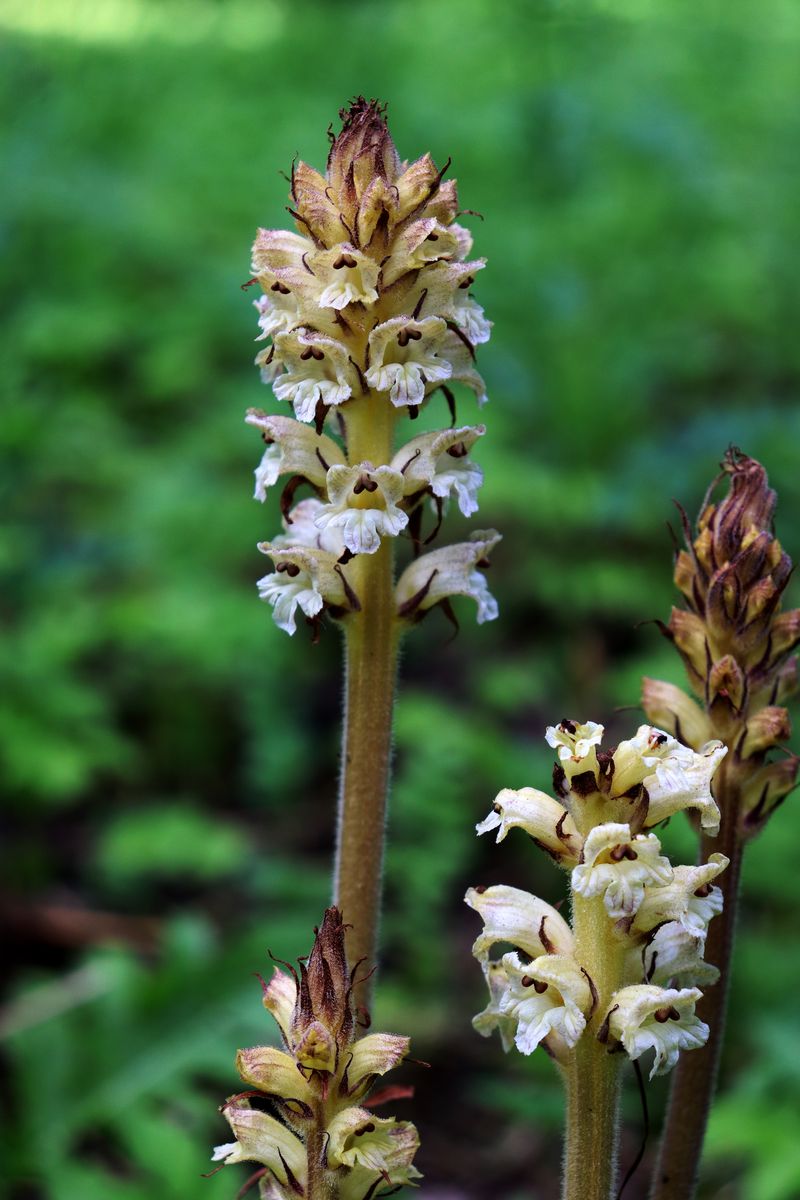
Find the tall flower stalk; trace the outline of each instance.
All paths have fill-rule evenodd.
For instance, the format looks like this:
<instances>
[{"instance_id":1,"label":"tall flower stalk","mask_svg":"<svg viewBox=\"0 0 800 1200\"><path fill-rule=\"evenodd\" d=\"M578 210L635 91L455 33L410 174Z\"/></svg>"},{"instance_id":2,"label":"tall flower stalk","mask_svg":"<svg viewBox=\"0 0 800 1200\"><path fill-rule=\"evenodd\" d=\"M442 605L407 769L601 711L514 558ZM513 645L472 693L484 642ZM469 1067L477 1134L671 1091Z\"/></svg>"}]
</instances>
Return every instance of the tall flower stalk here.
<instances>
[{"instance_id":1,"label":"tall flower stalk","mask_svg":"<svg viewBox=\"0 0 800 1200\"><path fill-rule=\"evenodd\" d=\"M476 827L480 834L496 830L498 843L513 829L523 829L568 876L572 924L551 905L524 891L502 885L470 889L465 900L481 917L485 926L472 947L488 983L490 1002L473 1023L485 1037L498 1029L504 1049L530 1055L540 1044L556 1063L563 1078L567 1100L563 1200L608 1200L615 1192L620 1063L653 1053L650 1076L672 1070L682 1052L701 1047L710 1030L694 1011L704 988L714 983L719 972L704 959L709 921L722 910L722 894L715 881L727 866L726 856L716 853L702 867L671 866L653 829L678 811L693 809L710 836L718 829L719 812L710 790L711 780L727 753L724 745L711 739L696 753L657 727L641 726L634 737L603 751L603 726L566 720L547 730L547 741L559 755L553 777L555 797L532 788L501 790L488 817ZM492 947L509 942L515 949L492 960Z\"/></svg>"},{"instance_id":2,"label":"tall flower stalk","mask_svg":"<svg viewBox=\"0 0 800 1200\"><path fill-rule=\"evenodd\" d=\"M476 601L479 623L498 615L482 571L499 534L477 531L468 542L431 549L451 496L465 517L474 514L483 475L469 454L485 427L457 424L453 385L466 385L483 404L486 388L474 365L476 345L489 339L490 325L469 292L485 260L471 258L472 236L459 224L456 188L426 155L409 165L400 161L379 104L359 98L341 114L342 130L332 141L325 176L301 161L292 165L290 210L296 230L259 230L253 249L252 279L263 291L257 302L262 378L294 415L272 415L253 408L246 418L267 444L256 472L255 498L261 501L281 478L282 533L259 547L274 567L257 585L280 628L293 635L302 616L317 638L326 619L338 623L345 639L345 706L333 906L328 910L307 963L274 975L263 1001L280 1026L285 1051L262 1047L239 1052L239 1070L249 1090L229 1100L223 1110L237 1139L216 1151L225 1164L254 1160L262 1200L374 1200L419 1176L411 1164L418 1141L414 1126L371 1116L363 1101L373 1082L406 1054L407 1038L356 1034L367 1025L372 971L376 958L398 644L403 633L437 606L455 621L450 598L465 595ZM414 437L397 437L399 424L416 418L436 392L447 402L452 425ZM395 548L402 537L408 561L396 578ZM265 1101L275 1101L280 1120L262 1110Z\"/></svg>"},{"instance_id":3,"label":"tall flower stalk","mask_svg":"<svg viewBox=\"0 0 800 1200\"><path fill-rule=\"evenodd\" d=\"M800 609L781 613L781 599L793 568L772 530L776 498L761 464L732 448L724 459L721 476L712 484L694 531L684 516L686 547L677 553L674 578L686 605L675 609L663 630L682 656L691 687L700 704L673 685L645 678L643 685L643 706L647 715L695 748L710 737L718 739L728 751L714 782L714 796L721 813L721 833L713 844L701 830L700 861L705 863L718 844L731 862L721 882L726 908L709 935L709 953L722 972L721 984L702 1000L697 1009L712 1030L706 1049L680 1063L673 1081L665 1130L653 1181L652 1200L690 1200L694 1195L707 1120L713 1097L724 1034L726 1002L736 922L742 856L748 842L757 834L796 784L800 759L791 753L769 758L790 736L790 721L782 702L797 689L797 660L792 653L800 640ZM724 479L728 484L727 494L717 502L710 500L715 486Z\"/></svg>"},{"instance_id":4,"label":"tall flower stalk","mask_svg":"<svg viewBox=\"0 0 800 1200\"><path fill-rule=\"evenodd\" d=\"M475 512L482 472L469 455L484 426L456 426L452 384L466 385L483 404L486 390L474 364L476 345L489 339L490 325L469 292L485 260L471 258L472 236L459 224L456 188L426 155L409 165L400 161L379 104L359 99L341 113L342 131L333 138L325 176L301 161L293 164L290 211L297 231L259 230L253 250L252 273L264 292L256 303L262 339L268 343L255 359L278 399L291 405L295 419L252 411L246 419L261 430L268 447L256 472L256 495L260 500L280 476L288 476L281 498L285 532L260 547L275 566L258 584L280 627L293 634L299 610L317 632L323 612L340 623L345 637L346 685L334 896L349 926L348 947L352 961L376 959L398 642L403 632L438 604L451 614L450 596L467 594L477 601L479 622L495 617L498 610L481 573L498 534L477 532L469 543L419 553L436 538L447 499L453 495L465 517ZM452 427L416 437L396 449L397 426L414 419L435 392L448 401ZM414 559L395 581L395 545L402 536ZM303 486L312 493L295 505L295 493Z\"/></svg>"}]
</instances>

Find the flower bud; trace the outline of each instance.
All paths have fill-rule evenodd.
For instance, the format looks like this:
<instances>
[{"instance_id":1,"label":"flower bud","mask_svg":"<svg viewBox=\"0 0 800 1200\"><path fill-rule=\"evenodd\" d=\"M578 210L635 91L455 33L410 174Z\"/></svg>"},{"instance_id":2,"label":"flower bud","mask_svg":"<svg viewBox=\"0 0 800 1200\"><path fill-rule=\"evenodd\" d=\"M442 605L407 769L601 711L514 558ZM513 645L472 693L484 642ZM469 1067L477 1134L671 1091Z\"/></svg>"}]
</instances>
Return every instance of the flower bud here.
<instances>
[{"instance_id":1,"label":"flower bud","mask_svg":"<svg viewBox=\"0 0 800 1200\"><path fill-rule=\"evenodd\" d=\"M800 766L800 759L794 754L760 768L749 779L743 791L741 812L744 833L751 836L762 829L772 814L780 805L797 785Z\"/></svg>"},{"instance_id":2,"label":"flower bud","mask_svg":"<svg viewBox=\"0 0 800 1200\"><path fill-rule=\"evenodd\" d=\"M672 734L675 738L696 750L711 738L711 724L700 706L681 689L670 683L645 677L642 681L642 707L652 724Z\"/></svg>"},{"instance_id":3,"label":"flower bud","mask_svg":"<svg viewBox=\"0 0 800 1200\"><path fill-rule=\"evenodd\" d=\"M740 751L741 757L745 759L761 755L774 746L787 740L791 733L791 724L788 712L784 707L768 706L759 711L747 722L745 736Z\"/></svg>"}]
</instances>

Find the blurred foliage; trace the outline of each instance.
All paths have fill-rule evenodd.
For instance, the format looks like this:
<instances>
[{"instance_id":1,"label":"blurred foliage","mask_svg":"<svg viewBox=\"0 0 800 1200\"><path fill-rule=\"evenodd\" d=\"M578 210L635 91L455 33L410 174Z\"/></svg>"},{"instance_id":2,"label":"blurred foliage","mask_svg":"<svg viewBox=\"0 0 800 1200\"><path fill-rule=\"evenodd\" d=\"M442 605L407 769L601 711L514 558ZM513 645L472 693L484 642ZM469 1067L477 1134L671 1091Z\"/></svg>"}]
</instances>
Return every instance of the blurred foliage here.
<instances>
[{"instance_id":1,"label":"blurred foliage","mask_svg":"<svg viewBox=\"0 0 800 1200\"><path fill-rule=\"evenodd\" d=\"M642 672L680 680L680 668L647 619L666 615L672 596L668 520L673 496L695 508L729 441L763 459L780 494L779 535L797 559L800 503L796 255L800 222L795 92L800 13L788 0L699 8L682 0L327 2L276 0L3 0L0 11L5 180L0 209L2 255L2 615L0 731L8 854L0 903L17 961L0 1019L9 1066L0 1196L13 1200L216 1200L236 1190L227 1174L200 1183L211 1144L227 1136L214 1106L235 1088L234 1048L270 1037L252 972L265 969L267 947L287 958L306 951L327 892L339 706L339 637L331 630L316 649L279 633L255 598L259 541L277 528L276 506L251 503L249 479L260 449L240 419L246 406L270 403L251 365L254 317L242 284L255 225L285 223L285 171L295 154L323 163L328 122L354 92L385 96L400 150L453 159L480 252L491 260L478 289L496 330L480 361L493 398L480 454L487 476L479 522L505 533L491 577L502 620L476 631L465 608L458 640L434 616L407 642L400 707L379 1021L409 1033L434 1070L415 1078L427 1195L553 1196L558 1168L559 1087L548 1063L508 1058L473 1035L468 1021L484 1000L469 950L474 924L459 902L467 883L506 880L557 900L561 882L521 838L494 849L472 835L498 786L548 783L543 724L569 711L629 731ZM705 1169L705 1197L788 1200L799 1195L796 898L793 846L800 819L790 802L750 853L728 1049ZM635 1154L639 1118L632 1092L623 1156ZM691 856L691 831L673 822L669 835Z\"/></svg>"}]
</instances>

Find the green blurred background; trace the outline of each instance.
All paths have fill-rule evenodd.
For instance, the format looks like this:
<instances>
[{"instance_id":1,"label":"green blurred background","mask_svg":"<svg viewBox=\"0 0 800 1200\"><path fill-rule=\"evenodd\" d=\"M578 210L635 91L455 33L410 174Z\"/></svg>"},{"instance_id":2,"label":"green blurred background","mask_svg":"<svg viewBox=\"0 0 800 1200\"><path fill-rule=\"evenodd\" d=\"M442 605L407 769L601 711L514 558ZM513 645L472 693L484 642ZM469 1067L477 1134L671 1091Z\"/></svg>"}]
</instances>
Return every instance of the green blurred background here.
<instances>
[{"instance_id":1,"label":"green blurred background","mask_svg":"<svg viewBox=\"0 0 800 1200\"><path fill-rule=\"evenodd\" d=\"M632 732L641 673L681 679L676 659L647 619L666 616L671 602L670 498L695 509L729 442L764 460L779 494L778 533L800 557L798 237L800 230L798 63L800 12L793 0L697 5L682 0L301 2L297 0L0 0L0 76L3 101L2 289L2 617L0 724L6 839L0 910L13 965L0 1017L5 1064L2 1197L24 1200L227 1200L246 1179L244 1167L202 1181L212 1143L228 1139L215 1106L236 1088L234 1049L272 1037L252 972L264 969L268 945L280 957L304 952L327 895L336 771L340 644L332 629L315 649L276 630L253 585L266 567L254 544L277 530L276 506L250 500L260 442L241 420L247 405L277 406L255 372L253 293L242 293L255 226L286 224L284 179L294 154L322 165L328 124L354 92L384 97L401 154L451 156L480 252L490 258L477 292L496 328L480 359L492 401L479 454L487 475L478 523L505 532L491 575L502 619L478 630L466 604L457 641L437 613L408 640L403 664L378 1024L409 1034L433 1070L406 1069L421 1130L424 1200L555 1198L561 1096L548 1060L508 1058L469 1028L484 994L469 948L477 923L460 901L468 883L509 881L557 900L562 881L523 838L488 846L472 833L500 786L546 785L551 767L542 728L565 713L605 721L614 737ZM704 1175L704 1198L786 1200L800 1196L797 892L794 842L800 819L789 803L750 852L729 1039ZM635 1154L642 1122L630 1080L622 1160ZM670 845L693 855L689 825L671 824ZM661 1080L649 1088L656 1115L666 1092ZM626 1199L644 1195L644 1167ZM447 538L467 528L451 513Z\"/></svg>"}]
</instances>

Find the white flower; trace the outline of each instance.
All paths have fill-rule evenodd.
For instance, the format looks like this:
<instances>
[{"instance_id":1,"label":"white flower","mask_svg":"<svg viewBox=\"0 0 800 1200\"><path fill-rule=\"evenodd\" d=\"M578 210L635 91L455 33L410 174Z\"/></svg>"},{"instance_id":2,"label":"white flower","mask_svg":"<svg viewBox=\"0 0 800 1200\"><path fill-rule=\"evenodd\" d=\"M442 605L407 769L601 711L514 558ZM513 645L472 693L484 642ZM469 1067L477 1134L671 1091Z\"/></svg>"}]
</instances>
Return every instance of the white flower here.
<instances>
[{"instance_id":1,"label":"white flower","mask_svg":"<svg viewBox=\"0 0 800 1200\"><path fill-rule=\"evenodd\" d=\"M711 781L721 761L727 753L727 747L720 741L709 741L696 752L669 737L669 750L656 765L654 774L646 776L643 782L649 796L649 805L646 820L647 826L655 824L680 811L690 808L699 810L701 827L713 837L719 831L720 813L710 789Z\"/></svg>"},{"instance_id":2,"label":"white flower","mask_svg":"<svg viewBox=\"0 0 800 1200\"><path fill-rule=\"evenodd\" d=\"M440 317L430 317L417 321L403 317L395 317L377 326L369 336L369 356L370 365L365 377L368 384L379 391L388 391L391 402L398 407L420 405L425 397L426 386L449 378L452 370L450 364L437 353L446 333L446 323Z\"/></svg>"},{"instance_id":3,"label":"white flower","mask_svg":"<svg viewBox=\"0 0 800 1200\"><path fill-rule=\"evenodd\" d=\"M278 293L265 294L260 295L253 303L258 313L258 326L261 331L256 340L260 341L274 337L277 333L290 331L299 319L299 311L295 297L291 294L285 295Z\"/></svg>"},{"instance_id":4,"label":"white flower","mask_svg":"<svg viewBox=\"0 0 800 1200\"><path fill-rule=\"evenodd\" d=\"M705 935L690 934L679 922L670 921L658 928L642 952L637 948L634 952L639 958L645 982L675 987L703 987L714 984L719 978L718 967L704 961Z\"/></svg>"},{"instance_id":5,"label":"white flower","mask_svg":"<svg viewBox=\"0 0 800 1200\"><path fill-rule=\"evenodd\" d=\"M343 1200L360 1200L374 1191L375 1182L382 1178L390 1185L398 1186L414 1182L422 1176L411 1163L419 1145L418 1132L412 1123L389 1118L380 1118L364 1108L350 1107L337 1114L329 1124L326 1133L326 1155L329 1168L349 1168L349 1172L343 1173L338 1193Z\"/></svg>"},{"instance_id":6,"label":"white flower","mask_svg":"<svg viewBox=\"0 0 800 1200\"><path fill-rule=\"evenodd\" d=\"M646 885L664 885L672 879L673 870L667 858L661 855L660 842L654 834L632 835L628 824L607 823L593 828L585 840L583 851L583 862L574 868L572 874L572 886L574 891L585 898L602 895L610 918L617 920L630 916L637 911L644 898Z\"/></svg>"},{"instance_id":7,"label":"white flower","mask_svg":"<svg viewBox=\"0 0 800 1200\"><path fill-rule=\"evenodd\" d=\"M288 1171L301 1187L305 1184L307 1171L305 1148L299 1139L285 1126L267 1113L249 1107L246 1101L234 1101L227 1104L222 1110L234 1133L237 1141L215 1148L214 1161L222 1161L227 1165L249 1161L260 1163L268 1166L282 1186L288 1186Z\"/></svg>"},{"instance_id":8,"label":"white flower","mask_svg":"<svg viewBox=\"0 0 800 1200\"><path fill-rule=\"evenodd\" d=\"M450 380L463 384L475 393L478 406L482 407L488 400L485 382L475 367L474 351L470 343L464 341L466 335L449 328L438 353L450 364Z\"/></svg>"},{"instance_id":9,"label":"white flower","mask_svg":"<svg viewBox=\"0 0 800 1200\"><path fill-rule=\"evenodd\" d=\"M379 547L382 536L397 536L408 523L408 515L397 506L403 495L403 476L388 466L373 467L371 463L364 462L354 467L339 465L331 467L327 474L328 503L322 505L316 518L316 524L319 530L340 529L345 547L353 554L374 554Z\"/></svg>"},{"instance_id":10,"label":"white flower","mask_svg":"<svg viewBox=\"0 0 800 1200\"><path fill-rule=\"evenodd\" d=\"M318 404L334 406L344 403L351 395L357 379L347 349L335 339L299 329L292 333L278 334L275 339L275 360L288 369L273 381L273 390L277 398L291 401L298 420L308 422L314 420Z\"/></svg>"},{"instance_id":11,"label":"white flower","mask_svg":"<svg viewBox=\"0 0 800 1200\"><path fill-rule=\"evenodd\" d=\"M354 302L370 306L378 299L377 284L379 273L378 262L347 244L341 244L328 249L316 251L306 259L320 289L316 302L320 307L341 310Z\"/></svg>"},{"instance_id":12,"label":"white flower","mask_svg":"<svg viewBox=\"0 0 800 1200\"><path fill-rule=\"evenodd\" d=\"M403 276L426 267L430 264L466 257L462 250L466 244L462 237L466 231L455 225L444 226L434 218L425 218L412 222L399 233L390 256L383 266L382 275L384 287L389 287Z\"/></svg>"},{"instance_id":13,"label":"white flower","mask_svg":"<svg viewBox=\"0 0 800 1200\"><path fill-rule=\"evenodd\" d=\"M608 1016L608 1028L612 1036L622 1043L631 1059L637 1059L650 1049L656 1051L650 1077L668 1072L677 1062L680 1051L701 1047L707 1040L710 1028L694 1015L695 1004L702 994L697 988L667 989L652 985L635 985L622 989L614 994Z\"/></svg>"},{"instance_id":14,"label":"white flower","mask_svg":"<svg viewBox=\"0 0 800 1200\"><path fill-rule=\"evenodd\" d=\"M411 440L395 454L391 465L403 474L406 497L428 489L434 496L445 499L455 490L460 510L464 516L471 516L478 508L477 493L483 481L483 473L480 467L468 458L470 447L485 433L485 426L467 426L424 434Z\"/></svg>"},{"instance_id":15,"label":"white flower","mask_svg":"<svg viewBox=\"0 0 800 1200\"><path fill-rule=\"evenodd\" d=\"M463 301L454 305L452 311L454 319L463 330L469 341L474 345L486 343L490 339L492 324L485 316L483 308L468 295Z\"/></svg>"},{"instance_id":16,"label":"white flower","mask_svg":"<svg viewBox=\"0 0 800 1200\"><path fill-rule=\"evenodd\" d=\"M316 617L324 608L324 599L310 571L298 570L297 575L293 577L285 572L273 572L259 579L256 584L260 598L272 606L274 619L279 628L291 635L296 632L296 612L298 608L310 619Z\"/></svg>"},{"instance_id":17,"label":"white flower","mask_svg":"<svg viewBox=\"0 0 800 1200\"><path fill-rule=\"evenodd\" d=\"M723 855L716 853L710 856L707 863L695 867L681 866L674 868L672 879L666 886L648 889L636 915L633 926L634 932L647 932L668 921L676 921L691 935L704 937L711 919L723 909L723 895L721 889L712 885L712 881L727 867L729 860Z\"/></svg>"},{"instance_id":18,"label":"white flower","mask_svg":"<svg viewBox=\"0 0 800 1200\"><path fill-rule=\"evenodd\" d=\"M502 536L493 531L473 531L469 542L452 545L421 555L400 576L395 591L399 617L416 620L433 607L455 595L467 596L475 600L478 606L477 623L496 619L498 612L497 602L490 592L485 579L478 567L487 565L489 554Z\"/></svg>"},{"instance_id":19,"label":"white flower","mask_svg":"<svg viewBox=\"0 0 800 1200\"><path fill-rule=\"evenodd\" d=\"M289 417L268 415L258 410L250 409L245 419L247 423L260 429L267 445L255 474L256 482L254 498L264 502L268 488L276 483L280 475L301 475L319 490L324 490L328 468L332 465L345 462L343 452L333 439L317 434L310 428Z\"/></svg>"},{"instance_id":20,"label":"white flower","mask_svg":"<svg viewBox=\"0 0 800 1200\"><path fill-rule=\"evenodd\" d=\"M499 1004L500 1013L512 1017L516 1023L515 1045L521 1053L528 1055L551 1033L556 1033L570 1049L574 1047L584 1029L593 1001L592 992L585 975L572 957L555 954L544 955L524 964L515 952L503 956L502 962L509 983Z\"/></svg>"},{"instance_id":21,"label":"white flower","mask_svg":"<svg viewBox=\"0 0 800 1200\"><path fill-rule=\"evenodd\" d=\"M338 530L321 531L315 521L324 506L318 499L307 499L298 504L284 520L285 533L275 538L272 543L261 543L258 548L273 559L276 570L257 581L260 598L272 605L274 620L279 627L292 636L296 630L296 615L298 607L310 620L319 615L326 603L345 608L350 607L351 601L344 584L342 570L337 561L345 548Z\"/></svg>"},{"instance_id":22,"label":"white flower","mask_svg":"<svg viewBox=\"0 0 800 1200\"><path fill-rule=\"evenodd\" d=\"M580 723L565 718L558 726L547 727L545 734L548 745L557 750L560 764L569 780L575 775L587 771L596 771L597 767L596 749L601 743L604 731L604 726L591 721Z\"/></svg>"},{"instance_id":23,"label":"white flower","mask_svg":"<svg viewBox=\"0 0 800 1200\"><path fill-rule=\"evenodd\" d=\"M546 794L533 788L522 788L517 790L503 789L497 796L492 810L485 819L475 827L479 835L497 829L497 843L503 841L511 829L521 828L551 855L560 860L577 861L582 842L572 817L562 805Z\"/></svg>"},{"instance_id":24,"label":"white flower","mask_svg":"<svg viewBox=\"0 0 800 1200\"><path fill-rule=\"evenodd\" d=\"M619 796L642 784L647 792L649 806L645 820L647 826L652 826L683 809L694 808L699 809L702 828L713 835L719 828L719 811L710 791L710 782L727 749L720 741L707 742L698 753L682 744L669 734L653 726L641 725L634 737L620 743L613 755L614 767L612 786L614 795Z\"/></svg>"},{"instance_id":25,"label":"white flower","mask_svg":"<svg viewBox=\"0 0 800 1200\"><path fill-rule=\"evenodd\" d=\"M493 945L499 942L508 942L532 958L547 953L571 954L573 949L573 935L564 918L550 905L525 891L504 885L496 885L485 889L473 888L466 893L465 902L480 915L484 923L484 930L473 943L472 952L479 961L486 961Z\"/></svg>"}]
</instances>

